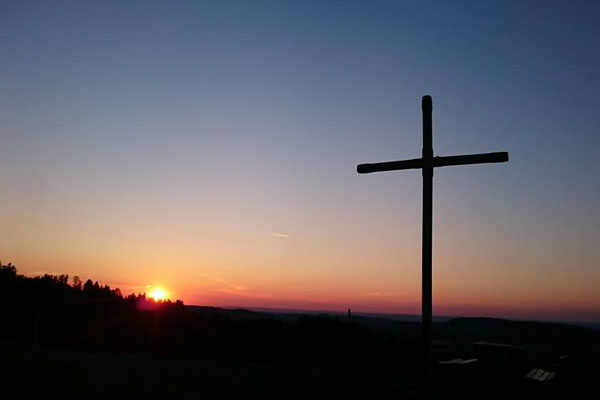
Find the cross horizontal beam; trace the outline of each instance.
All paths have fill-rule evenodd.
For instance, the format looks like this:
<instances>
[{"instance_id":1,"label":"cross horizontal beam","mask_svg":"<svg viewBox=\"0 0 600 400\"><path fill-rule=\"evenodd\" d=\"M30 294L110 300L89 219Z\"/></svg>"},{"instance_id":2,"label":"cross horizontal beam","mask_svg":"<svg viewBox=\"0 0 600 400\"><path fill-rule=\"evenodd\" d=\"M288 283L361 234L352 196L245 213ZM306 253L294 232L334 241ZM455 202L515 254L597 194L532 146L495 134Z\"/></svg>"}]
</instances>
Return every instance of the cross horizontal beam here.
<instances>
[{"instance_id":1,"label":"cross horizontal beam","mask_svg":"<svg viewBox=\"0 0 600 400\"><path fill-rule=\"evenodd\" d=\"M492 153L486 153L466 155L450 156L437 156L432 158L433 167L453 166L475 164L508 162L508 152L494 152ZM415 169L420 169L427 165L423 158L405 160L363 164L357 165L357 172L361 174L398 170Z\"/></svg>"},{"instance_id":2,"label":"cross horizontal beam","mask_svg":"<svg viewBox=\"0 0 600 400\"><path fill-rule=\"evenodd\" d=\"M396 170L415 169L419 169L423 167L423 158L414 159L397 161L392 161L375 163L371 163L359 164L357 167L357 172L361 174L377 172L391 171Z\"/></svg>"},{"instance_id":3,"label":"cross horizontal beam","mask_svg":"<svg viewBox=\"0 0 600 400\"><path fill-rule=\"evenodd\" d=\"M491 153L485 153L466 155L436 157L433 158L434 167L463 165L489 163L495 163L508 162L509 159L508 152L493 152Z\"/></svg>"}]
</instances>

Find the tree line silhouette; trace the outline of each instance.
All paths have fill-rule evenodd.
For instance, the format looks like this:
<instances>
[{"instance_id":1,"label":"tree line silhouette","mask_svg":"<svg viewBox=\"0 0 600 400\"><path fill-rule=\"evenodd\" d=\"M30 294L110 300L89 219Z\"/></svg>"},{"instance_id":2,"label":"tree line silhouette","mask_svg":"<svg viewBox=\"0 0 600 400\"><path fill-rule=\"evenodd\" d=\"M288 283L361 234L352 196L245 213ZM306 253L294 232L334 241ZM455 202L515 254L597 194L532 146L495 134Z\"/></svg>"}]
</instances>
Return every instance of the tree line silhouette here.
<instances>
[{"instance_id":1,"label":"tree line silhouette","mask_svg":"<svg viewBox=\"0 0 600 400\"><path fill-rule=\"evenodd\" d=\"M15 265L0 263L0 318L3 327L0 331L0 339L19 342L97 352L120 354L151 354L250 360L254 362L307 362L313 365L345 365L350 361L358 365L379 365L387 358L386 345L376 338L366 325L324 315L304 315L292 321L261 313L252 313L254 318L234 318L216 308L214 312L196 312L185 306L182 301L156 301L143 294L122 295L121 291L88 279L84 283L76 276L69 282L68 275L29 277L18 274Z\"/></svg>"}]
</instances>

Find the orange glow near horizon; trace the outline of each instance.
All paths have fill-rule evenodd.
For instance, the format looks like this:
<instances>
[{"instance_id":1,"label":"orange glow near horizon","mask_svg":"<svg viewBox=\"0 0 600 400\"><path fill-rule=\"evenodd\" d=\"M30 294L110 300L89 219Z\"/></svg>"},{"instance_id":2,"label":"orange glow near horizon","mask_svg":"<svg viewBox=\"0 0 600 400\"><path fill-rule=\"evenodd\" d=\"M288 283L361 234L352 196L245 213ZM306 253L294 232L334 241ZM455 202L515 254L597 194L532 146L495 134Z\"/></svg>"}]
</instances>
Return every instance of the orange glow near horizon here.
<instances>
[{"instance_id":1,"label":"orange glow near horizon","mask_svg":"<svg viewBox=\"0 0 600 400\"><path fill-rule=\"evenodd\" d=\"M293 237L284 239L265 235L248 241L251 245L235 243L229 247L220 246L208 247L202 257L197 256L181 242L171 248L165 240L160 258L133 251L121 253L117 262L107 255L66 258L57 256L48 258L27 252L9 254L7 259L14 260L19 273L37 277L46 273L75 275L117 288L125 295L145 292L149 298L179 300L189 305L253 308L278 308L308 310L371 312L401 314L420 314L420 275L418 253L418 238L407 238L408 246L402 242L386 244L386 248L350 243L346 246L321 248L322 237L309 237L295 242ZM435 267L433 315L460 316L482 316L547 320L600 321L600 298L598 294L598 271L579 267L575 275L573 263L568 270L561 267L568 261L519 252L504 255L495 248L479 243L463 255L453 249L469 247L456 241L457 235L441 234L447 238L434 254ZM394 247L401 247L401 252L391 252ZM545 273L539 273L543 264Z\"/></svg>"}]
</instances>

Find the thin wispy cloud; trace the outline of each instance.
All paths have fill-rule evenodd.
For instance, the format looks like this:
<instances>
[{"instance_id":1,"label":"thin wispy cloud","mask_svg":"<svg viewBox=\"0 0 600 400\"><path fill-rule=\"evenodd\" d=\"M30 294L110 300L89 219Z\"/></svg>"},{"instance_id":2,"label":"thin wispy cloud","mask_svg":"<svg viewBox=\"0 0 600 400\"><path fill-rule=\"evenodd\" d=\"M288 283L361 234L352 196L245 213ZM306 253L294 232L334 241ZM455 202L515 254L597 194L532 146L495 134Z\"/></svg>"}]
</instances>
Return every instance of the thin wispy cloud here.
<instances>
[{"instance_id":1,"label":"thin wispy cloud","mask_svg":"<svg viewBox=\"0 0 600 400\"><path fill-rule=\"evenodd\" d=\"M258 299L271 299L274 297L270 294L266 293L257 292L248 287L241 285L227 285L226 287L220 288L214 291L216 292L223 293L230 295L238 296L242 297Z\"/></svg>"},{"instance_id":2,"label":"thin wispy cloud","mask_svg":"<svg viewBox=\"0 0 600 400\"><path fill-rule=\"evenodd\" d=\"M112 288L119 287L117 288L128 290L132 290L148 288L148 286L136 285L121 284L115 283L108 283L106 284Z\"/></svg>"},{"instance_id":3,"label":"thin wispy cloud","mask_svg":"<svg viewBox=\"0 0 600 400\"><path fill-rule=\"evenodd\" d=\"M399 292L394 292L368 291L370 292L365 292L350 296L346 296L350 298L355 297L403 297L405 293Z\"/></svg>"},{"instance_id":4,"label":"thin wispy cloud","mask_svg":"<svg viewBox=\"0 0 600 400\"><path fill-rule=\"evenodd\" d=\"M223 283L227 283L227 281L221 278L217 275L215 274L201 273L197 273L197 276L216 282Z\"/></svg>"},{"instance_id":5,"label":"thin wispy cloud","mask_svg":"<svg viewBox=\"0 0 600 400\"><path fill-rule=\"evenodd\" d=\"M228 285L226 289L231 292L236 292L247 291L248 289L248 287L241 285Z\"/></svg>"},{"instance_id":6,"label":"thin wispy cloud","mask_svg":"<svg viewBox=\"0 0 600 400\"><path fill-rule=\"evenodd\" d=\"M52 271L38 270L36 271L32 271L28 273L25 273L26 276L34 277L47 275L51 275L55 276L67 274L64 272Z\"/></svg>"},{"instance_id":7,"label":"thin wispy cloud","mask_svg":"<svg viewBox=\"0 0 600 400\"><path fill-rule=\"evenodd\" d=\"M288 238L290 237L289 234L279 233L271 233L268 235L281 238Z\"/></svg>"}]
</instances>

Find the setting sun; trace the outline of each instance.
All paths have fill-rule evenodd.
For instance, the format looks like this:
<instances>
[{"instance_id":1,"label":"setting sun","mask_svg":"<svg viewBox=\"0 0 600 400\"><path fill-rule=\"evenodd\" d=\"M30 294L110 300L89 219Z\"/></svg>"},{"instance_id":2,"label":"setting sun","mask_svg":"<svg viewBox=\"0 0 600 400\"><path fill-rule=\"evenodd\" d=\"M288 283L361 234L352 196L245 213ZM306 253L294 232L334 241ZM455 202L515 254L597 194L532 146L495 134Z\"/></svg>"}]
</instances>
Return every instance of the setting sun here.
<instances>
[{"instance_id":1,"label":"setting sun","mask_svg":"<svg viewBox=\"0 0 600 400\"><path fill-rule=\"evenodd\" d=\"M151 298L156 301L162 301L167 299L167 293L164 289L160 288L152 288L149 293L147 297Z\"/></svg>"}]
</instances>

